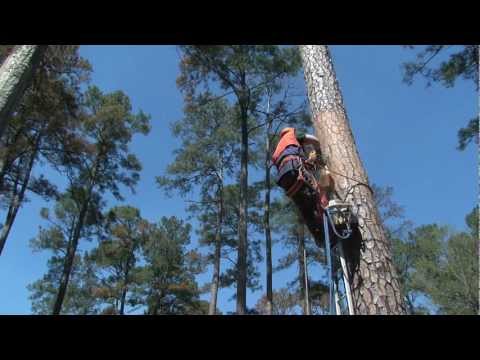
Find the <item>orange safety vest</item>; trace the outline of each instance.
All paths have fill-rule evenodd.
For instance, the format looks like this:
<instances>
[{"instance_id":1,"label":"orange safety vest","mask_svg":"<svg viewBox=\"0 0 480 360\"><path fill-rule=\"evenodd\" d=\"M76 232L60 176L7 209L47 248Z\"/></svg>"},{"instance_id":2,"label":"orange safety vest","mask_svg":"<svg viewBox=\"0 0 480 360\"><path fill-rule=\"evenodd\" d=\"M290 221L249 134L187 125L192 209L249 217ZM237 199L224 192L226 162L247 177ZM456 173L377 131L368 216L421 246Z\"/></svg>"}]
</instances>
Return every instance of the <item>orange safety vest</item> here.
<instances>
[{"instance_id":1,"label":"orange safety vest","mask_svg":"<svg viewBox=\"0 0 480 360\"><path fill-rule=\"evenodd\" d=\"M296 137L295 130L294 128L287 128L285 132L282 135L278 143L272 158L273 163L277 164L277 161L285 149L289 146L296 146L301 147L301 146Z\"/></svg>"}]
</instances>

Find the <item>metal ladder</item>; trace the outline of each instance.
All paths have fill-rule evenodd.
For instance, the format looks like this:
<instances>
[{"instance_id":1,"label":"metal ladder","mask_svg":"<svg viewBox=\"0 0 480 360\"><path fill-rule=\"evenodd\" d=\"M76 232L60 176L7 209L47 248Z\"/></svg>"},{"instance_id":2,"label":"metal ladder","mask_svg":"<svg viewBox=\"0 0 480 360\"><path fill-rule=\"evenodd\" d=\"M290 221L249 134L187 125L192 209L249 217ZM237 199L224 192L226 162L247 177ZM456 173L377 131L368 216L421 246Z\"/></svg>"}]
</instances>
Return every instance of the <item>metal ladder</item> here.
<instances>
[{"instance_id":1,"label":"metal ladder","mask_svg":"<svg viewBox=\"0 0 480 360\"><path fill-rule=\"evenodd\" d=\"M340 235L336 230L335 225L332 220L332 215L331 211L336 212L335 205L330 205L324 209L324 214L323 218L324 224L325 244L325 248L327 260L327 265L329 288L329 313L332 315L354 315L354 311L350 285L348 274L347 264L345 259L343 247L343 241L351 236L351 230L347 231L345 235ZM332 248L330 238L330 225L332 226L334 233L337 238L336 246Z\"/></svg>"}]
</instances>

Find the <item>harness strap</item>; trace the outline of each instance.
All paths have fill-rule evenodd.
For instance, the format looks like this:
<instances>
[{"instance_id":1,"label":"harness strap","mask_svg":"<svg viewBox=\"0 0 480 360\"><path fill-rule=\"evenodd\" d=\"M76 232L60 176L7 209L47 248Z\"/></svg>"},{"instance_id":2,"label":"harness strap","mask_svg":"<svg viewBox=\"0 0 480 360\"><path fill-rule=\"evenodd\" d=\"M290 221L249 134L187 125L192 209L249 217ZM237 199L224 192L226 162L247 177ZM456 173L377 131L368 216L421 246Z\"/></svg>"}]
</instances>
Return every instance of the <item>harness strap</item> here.
<instances>
[{"instance_id":1,"label":"harness strap","mask_svg":"<svg viewBox=\"0 0 480 360\"><path fill-rule=\"evenodd\" d=\"M295 160L301 163L302 159L297 155L288 155L284 157L283 156L278 166L279 169L281 169L288 161Z\"/></svg>"},{"instance_id":2,"label":"harness strap","mask_svg":"<svg viewBox=\"0 0 480 360\"><path fill-rule=\"evenodd\" d=\"M288 190L286 194L288 197L292 197L298 192L305 182L305 178L304 178L300 167L298 171L299 174L296 181Z\"/></svg>"},{"instance_id":3,"label":"harness strap","mask_svg":"<svg viewBox=\"0 0 480 360\"><path fill-rule=\"evenodd\" d=\"M286 160L287 158L291 158L292 156L301 158L305 156L304 155L303 149L296 146L288 146L282 153L279 157L274 163L277 167L278 170Z\"/></svg>"}]
</instances>

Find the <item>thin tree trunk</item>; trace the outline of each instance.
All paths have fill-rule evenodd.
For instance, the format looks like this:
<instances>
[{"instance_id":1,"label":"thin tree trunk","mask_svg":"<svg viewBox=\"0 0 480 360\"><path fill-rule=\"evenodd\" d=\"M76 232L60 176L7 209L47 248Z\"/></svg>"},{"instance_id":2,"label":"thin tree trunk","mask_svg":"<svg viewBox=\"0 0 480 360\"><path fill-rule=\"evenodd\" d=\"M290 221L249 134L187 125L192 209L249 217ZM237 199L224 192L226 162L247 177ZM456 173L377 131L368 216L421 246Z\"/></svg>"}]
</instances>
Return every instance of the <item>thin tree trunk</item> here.
<instances>
[{"instance_id":1,"label":"thin tree trunk","mask_svg":"<svg viewBox=\"0 0 480 360\"><path fill-rule=\"evenodd\" d=\"M1 139L9 118L20 100L24 92L29 85L33 76L35 69L39 63L48 45L21 45L16 47L13 51L3 63L0 68L0 139Z\"/></svg>"},{"instance_id":2,"label":"thin tree trunk","mask_svg":"<svg viewBox=\"0 0 480 360\"><path fill-rule=\"evenodd\" d=\"M67 252L58 292L54 303L53 314L56 315L60 314L60 313L65 296L70 276L72 271L74 259L81 233L87 213L93 191L95 184L97 174L99 170L100 162L100 157L104 156L100 154L97 157L93 166L93 171L90 178L86 193L86 198L83 202L79 214L78 220L68 245Z\"/></svg>"},{"instance_id":3,"label":"thin tree trunk","mask_svg":"<svg viewBox=\"0 0 480 360\"><path fill-rule=\"evenodd\" d=\"M126 300L126 296L128 289L128 278L130 267L130 263L129 265L130 260L130 258L127 262L125 272L123 281L123 285L120 303L120 308L119 313L120 315L124 315L125 304Z\"/></svg>"},{"instance_id":4,"label":"thin tree trunk","mask_svg":"<svg viewBox=\"0 0 480 360\"><path fill-rule=\"evenodd\" d=\"M149 311L149 315L158 315L158 311L160 307L159 301L156 301L154 304L153 308Z\"/></svg>"},{"instance_id":5,"label":"thin tree trunk","mask_svg":"<svg viewBox=\"0 0 480 360\"><path fill-rule=\"evenodd\" d=\"M409 296L406 296L405 300L407 305L408 310L408 314L410 315L414 315L415 313L413 302L411 300Z\"/></svg>"},{"instance_id":6,"label":"thin tree trunk","mask_svg":"<svg viewBox=\"0 0 480 360\"><path fill-rule=\"evenodd\" d=\"M307 315L311 315L312 313L309 284L308 267L308 261L306 248L304 248L303 256L304 262L304 267L305 287L305 299L307 311Z\"/></svg>"},{"instance_id":7,"label":"thin tree trunk","mask_svg":"<svg viewBox=\"0 0 480 360\"><path fill-rule=\"evenodd\" d=\"M99 165L99 160L97 157L91 179L87 189L87 197L82 204L77 223L75 226L72 237L69 241L69 247L68 245L63 271L61 276L59 289L56 297L53 309L53 314L56 315L60 314L61 309L65 296L74 261L75 255L80 237L81 231L83 227L94 185L95 180Z\"/></svg>"},{"instance_id":8,"label":"thin tree trunk","mask_svg":"<svg viewBox=\"0 0 480 360\"><path fill-rule=\"evenodd\" d=\"M237 267L238 277L237 282L236 313L239 315L246 315L246 298L247 276L247 245L247 202L248 180L248 131L247 124L248 116L247 109L243 101L240 101L241 117L241 159L240 180L239 178L240 186L239 221L238 225L239 237L238 252Z\"/></svg>"},{"instance_id":9,"label":"thin tree trunk","mask_svg":"<svg viewBox=\"0 0 480 360\"><path fill-rule=\"evenodd\" d=\"M347 199L353 205L353 209L359 220L360 239L356 242L358 248L349 253L352 294L356 314L406 314L405 306L392 258L391 246L387 239L372 194L366 186L357 186L349 188L358 182L338 176L334 172L333 177L336 182L336 189L339 194L346 195L347 189L353 190ZM329 168L333 171L340 173L368 185L368 178L359 156L344 106L342 97L336 77L328 48L323 45L302 45L300 47L315 133L320 140L322 153L327 156Z\"/></svg>"},{"instance_id":10,"label":"thin tree trunk","mask_svg":"<svg viewBox=\"0 0 480 360\"><path fill-rule=\"evenodd\" d=\"M63 269L58 292L55 301L53 311L53 315L58 315L60 313L65 296L71 273L76 252L78 245L81 230L82 230L88 207L88 202L90 201L85 201L83 205L76 225L73 234L72 239L68 242L70 243L67 252Z\"/></svg>"},{"instance_id":11,"label":"thin tree trunk","mask_svg":"<svg viewBox=\"0 0 480 360\"><path fill-rule=\"evenodd\" d=\"M304 258L305 242L305 226L302 218L300 214L298 214L297 233L297 239L298 243L297 252L297 258L299 266L298 270L300 293L302 301L302 307L304 315L310 315L310 310L308 305L308 301L306 296L307 292L306 285L306 279L305 274L306 274Z\"/></svg>"},{"instance_id":12,"label":"thin tree trunk","mask_svg":"<svg viewBox=\"0 0 480 360\"><path fill-rule=\"evenodd\" d=\"M13 152L9 147L16 144L20 136L23 132L23 128L17 130L10 140L10 143L5 145L5 148L0 150L0 194L4 189L4 178L7 173L11 168L12 164L16 159L15 157L19 154L12 154ZM0 139L0 144L5 144L1 141Z\"/></svg>"},{"instance_id":13,"label":"thin tree trunk","mask_svg":"<svg viewBox=\"0 0 480 360\"><path fill-rule=\"evenodd\" d=\"M212 279L211 290L211 297L209 305L209 315L216 315L218 293L220 277L221 253L221 249L223 218L223 186L219 186L218 196L219 206L217 214L217 224L215 239L215 244L214 263Z\"/></svg>"},{"instance_id":14,"label":"thin tree trunk","mask_svg":"<svg viewBox=\"0 0 480 360\"><path fill-rule=\"evenodd\" d=\"M12 198L10 202L5 221L5 223L0 232L3 240L0 243L0 255L3 250L8 234L12 225L13 214L16 207L18 193L17 191L21 176L20 171L17 171L15 176L14 181L12 188L12 195L11 193Z\"/></svg>"},{"instance_id":15,"label":"thin tree trunk","mask_svg":"<svg viewBox=\"0 0 480 360\"><path fill-rule=\"evenodd\" d=\"M272 269L272 246L270 222L270 202L271 182L270 178L271 174L270 170L270 140L271 122L269 122L267 127L266 136L265 172L265 191L264 214L264 224L266 245L266 300L267 298L266 309L267 315L272 315L273 311L273 292Z\"/></svg>"},{"instance_id":16,"label":"thin tree trunk","mask_svg":"<svg viewBox=\"0 0 480 360\"><path fill-rule=\"evenodd\" d=\"M23 201L28 184L30 179L31 173L35 160L37 154L41 136L42 135L38 134L36 139L35 146L29 159L24 179L23 179L21 188L19 193L15 194L9 207L4 225L0 231L0 255L1 255L19 209Z\"/></svg>"}]
</instances>

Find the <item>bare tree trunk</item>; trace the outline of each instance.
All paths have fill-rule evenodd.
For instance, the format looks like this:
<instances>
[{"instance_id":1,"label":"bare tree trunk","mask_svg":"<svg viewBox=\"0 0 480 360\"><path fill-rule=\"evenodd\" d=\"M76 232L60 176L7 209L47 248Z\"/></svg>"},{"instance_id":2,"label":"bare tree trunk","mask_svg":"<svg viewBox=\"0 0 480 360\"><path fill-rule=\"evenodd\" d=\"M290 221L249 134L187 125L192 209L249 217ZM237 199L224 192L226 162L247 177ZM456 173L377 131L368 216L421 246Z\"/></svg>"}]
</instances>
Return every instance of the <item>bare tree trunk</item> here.
<instances>
[{"instance_id":1,"label":"bare tree trunk","mask_svg":"<svg viewBox=\"0 0 480 360\"><path fill-rule=\"evenodd\" d=\"M126 297L128 289L128 278L131 266L130 261L131 263L132 259L131 256L127 261L124 275L122 292L121 296L119 313L120 315L124 315L124 311L125 307ZM133 249L132 252L134 251Z\"/></svg>"},{"instance_id":2,"label":"bare tree trunk","mask_svg":"<svg viewBox=\"0 0 480 360\"><path fill-rule=\"evenodd\" d=\"M237 268L237 283L236 306L236 313L239 315L246 315L246 298L247 276L247 245L247 202L248 180L248 127L247 129L248 112L243 100L240 100L241 118L241 149L240 180L239 178L240 188L239 221L238 225L239 237L238 251Z\"/></svg>"},{"instance_id":3,"label":"bare tree trunk","mask_svg":"<svg viewBox=\"0 0 480 360\"><path fill-rule=\"evenodd\" d=\"M307 312L306 316L307 315L311 315L312 313L311 303L310 298L309 284L308 267L308 263L307 252L305 248L304 249L303 253L304 265L304 272L305 282L304 280L305 286L305 300Z\"/></svg>"},{"instance_id":4,"label":"bare tree trunk","mask_svg":"<svg viewBox=\"0 0 480 360\"><path fill-rule=\"evenodd\" d=\"M9 207L4 225L0 231L0 255L1 255L19 209L23 201L28 184L30 179L31 173L38 151L41 136L39 133L36 140L35 147L32 151L32 153L28 161L27 167L25 169L25 175L22 181L22 184L19 192L15 194Z\"/></svg>"},{"instance_id":5,"label":"bare tree trunk","mask_svg":"<svg viewBox=\"0 0 480 360\"><path fill-rule=\"evenodd\" d=\"M305 226L302 218L300 213L298 213L298 221L296 227L298 245L297 250L297 260L299 265L298 270L299 283L300 293L302 301L302 307L304 315L310 315L310 310L308 304L306 284L306 279L305 274L306 274L304 258L305 244Z\"/></svg>"},{"instance_id":6,"label":"bare tree trunk","mask_svg":"<svg viewBox=\"0 0 480 360\"><path fill-rule=\"evenodd\" d=\"M214 263L212 279L211 290L211 297L209 305L209 315L216 315L218 293L220 276L221 254L222 229L223 223L223 188L224 187L220 186L218 195L219 205L217 216L217 224L215 244Z\"/></svg>"},{"instance_id":7,"label":"bare tree trunk","mask_svg":"<svg viewBox=\"0 0 480 360\"><path fill-rule=\"evenodd\" d=\"M7 123L11 114L21 98L24 92L29 85L33 76L36 67L39 63L48 45L21 45L16 47L13 51L3 63L0 68L0 139L1 139Z\"/></svg>"},{"instance_id":8,"label":"bare tree trunk","mask_svg":"<svg viewBox=\"0 0 480 360\"><path fill-rule=\"evenodd\" d=\"M480 239L477 239L477 257L480 257ZM479 210L477 214L478 218L478 223L477 225L479 233L480 231L480 212ZM478 284L479 285L478 292L478 297L480 300L480 277L479 275ZM477 89L479 89L480 87L480 77L476 80L478 81L477 85ZM479 127L477 137L480 141L480 125ZM477 51L480 57L480 44L477 49ZM479 103L480 101L480 92L477 91L478 97ZM480 60L478 64L478 70L480 74ZM478 311L478 315L480 315L480 305L479 303ZM478 197L479 203L480 201L480 194L479 192ZM478 158L478 160L479 166L480 164L480 158ZM479 274L480 272L480 260L479 262ZM480 166L479 167L479 172L478 170L479 176L480 174ZM479 186L480 184L480 176L478 178L479 180Z\"/></svg>"},{"instance_id":9,"label":"bare tree trunk","mask_svg":"<svg viewBox=\"0 0 480 360\"><path fill-rule=\"evenodd\" d=\"M350 188L358 182L338 176L334 172L333 177L336 182L336 189L339 194L348 195L347 200L353 205L354 211L358 218L360 234L354 243L359 247L351 250L347 254L350 267L354 306L356 314L406 314L405 307L394 265L393 266L391 247L384 230L371 192L366 186L357 186ZM327 156L329 169L368 185L368 178L359 156L343 103L342 97L336 77L328 48L324 45L302 45L300 47L315 133L320 140L322 153ZM348 188L352 190L350 194L346 194Z\"/></svg>"},{"instance_id":10,"label":"bare tree trunk","mask_svg":"<svg viewBox=\"0 0 480 360\"><path fill-rule=\"evenodd\" d=\"M273 303L272 258L272 244L270 222L270 199L271 185L270 153L270 140L271 122L269 122L267 127L266 136L265 172L265 191L264 214L264 224L266 245L266 301L267 299L266 310L267 315L272 315L273 311Z\"/></svg>"}]
</instances>

